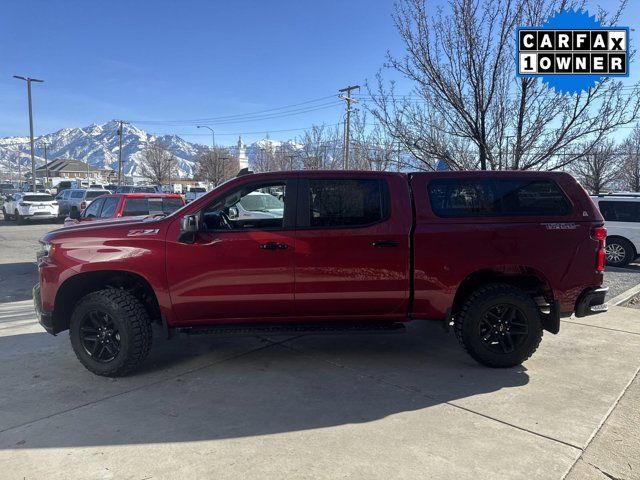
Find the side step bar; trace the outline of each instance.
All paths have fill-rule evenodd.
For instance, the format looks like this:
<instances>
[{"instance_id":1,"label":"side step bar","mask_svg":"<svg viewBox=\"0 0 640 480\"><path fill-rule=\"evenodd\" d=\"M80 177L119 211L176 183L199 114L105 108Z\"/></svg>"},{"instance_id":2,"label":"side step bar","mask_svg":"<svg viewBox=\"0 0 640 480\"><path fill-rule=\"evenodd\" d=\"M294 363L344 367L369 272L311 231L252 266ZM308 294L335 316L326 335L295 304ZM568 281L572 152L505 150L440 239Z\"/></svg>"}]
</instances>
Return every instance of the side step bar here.
<instances>
[{"instance_id":1,"label":"side step bar","mask_svg":"<svg viewBox=\"0 0 640 480\"><path fill-rule=\"evenodd\" d=\"M214 325L199 327L177 328L176 332L192 335L246 336L265 335L319 335L339 333L354 333L363 334L380 333L384 334L395 333L402 333L406 331L405 324L398 322L321 322L319 323L302 323L262 324Z\"/></svg>"}]
</instances>

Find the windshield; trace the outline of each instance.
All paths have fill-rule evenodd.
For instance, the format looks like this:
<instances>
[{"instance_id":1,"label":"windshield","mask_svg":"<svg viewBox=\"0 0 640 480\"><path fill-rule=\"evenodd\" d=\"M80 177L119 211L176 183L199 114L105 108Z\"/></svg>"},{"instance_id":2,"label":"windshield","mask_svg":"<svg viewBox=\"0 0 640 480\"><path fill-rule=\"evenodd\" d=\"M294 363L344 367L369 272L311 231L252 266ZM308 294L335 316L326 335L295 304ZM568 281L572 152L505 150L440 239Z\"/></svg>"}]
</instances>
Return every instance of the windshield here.
<instances>
[{"instance_id":1,"label":"windshield","mask_svg":"<svg viewBox=\"0 0 640 480\"><path fill-rule=\"evenodd\" d=\"M86 197L84 197L88 200L92 200L102 195L108 194L109 192L105 190L100 190L98 191L87 191L86 193Z\"/></svg>"},{"instance_id":2,"label":"windshield","mask_svg":"<svg viewBox=\"0 0 640 480\"><path fill-rule=\"evenodd\" d=\"M244 209L250 211L260 211L278 209L283 209L285 204L272 195L265 194L263 195L247 195L239 202Z\"/></svg>"},{"instance_id":3,"label":"windshield","mask_svg":"<svg viewBox=\"0 0 640 480\"><path fill-rule=\"evenodd\" d=\"M23 202L24 201L37 202L45 202L54 201L54 197L50 195L26 195L22 197Z\"/></svg>"}]
</instances>

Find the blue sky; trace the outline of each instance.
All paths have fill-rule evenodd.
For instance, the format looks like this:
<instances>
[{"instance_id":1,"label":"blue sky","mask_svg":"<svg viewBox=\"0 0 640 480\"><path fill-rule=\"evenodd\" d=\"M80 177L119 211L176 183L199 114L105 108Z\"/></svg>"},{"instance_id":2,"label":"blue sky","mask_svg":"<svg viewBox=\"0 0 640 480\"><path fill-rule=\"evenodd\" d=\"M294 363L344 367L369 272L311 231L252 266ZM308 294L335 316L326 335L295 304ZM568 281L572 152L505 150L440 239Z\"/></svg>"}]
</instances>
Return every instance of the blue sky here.
<instances>
[{"instance_id":1,"label":"blue sky","mask_svg":"<svg viewBox=\"0 0 640 480\"><path fill-rule=\"evenodd\" d=\"M36 135L67 127L76 127L121 118L127 120L188 120L244 114L336 95L337 88L371 79L384 62L386 51L402 54L402 45L391 21L393 0L307 0L147 1L11 1L4 2L0 24L0 136L28 134L25 84L11 77L16 74L45 79L45 83L33 86ZM344 107L328 98L298 107L306 110L316 105L322 108L297 115L277 117L272 111L270 118L235 123L209 122L217 132L217 143L232 144L238 132L269 132L273 138L292 138L301 132L296 130L318 123L334 124L341 121ZM209 137L192 122L171 126L139 122L138 126L150 132L179 134L188 140L209 143ZM631 26L640 16L640 1L633 0L621 24ZM244 134L248 141L264 137L264 133Z\"/></svg>"}]
</instances>

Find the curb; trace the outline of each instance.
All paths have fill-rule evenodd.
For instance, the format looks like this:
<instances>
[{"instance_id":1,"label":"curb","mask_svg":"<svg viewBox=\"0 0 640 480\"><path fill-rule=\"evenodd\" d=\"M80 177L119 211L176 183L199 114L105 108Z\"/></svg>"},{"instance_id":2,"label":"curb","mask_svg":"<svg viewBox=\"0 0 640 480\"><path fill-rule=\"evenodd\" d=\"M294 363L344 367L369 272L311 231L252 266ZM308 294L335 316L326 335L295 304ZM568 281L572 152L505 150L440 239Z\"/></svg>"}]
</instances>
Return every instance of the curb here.
<instances>
[{"instance_id":1,"label":"curb","mask_svg":"<svg viewBox=\"0 0 640 480\"><path fill-rule=\"evenodd\" d=\"M634 296L640 292L640 284L627 290L607 301L606 304L614 306L618 306L626 302Z\"/></svg>"}]
</instances>

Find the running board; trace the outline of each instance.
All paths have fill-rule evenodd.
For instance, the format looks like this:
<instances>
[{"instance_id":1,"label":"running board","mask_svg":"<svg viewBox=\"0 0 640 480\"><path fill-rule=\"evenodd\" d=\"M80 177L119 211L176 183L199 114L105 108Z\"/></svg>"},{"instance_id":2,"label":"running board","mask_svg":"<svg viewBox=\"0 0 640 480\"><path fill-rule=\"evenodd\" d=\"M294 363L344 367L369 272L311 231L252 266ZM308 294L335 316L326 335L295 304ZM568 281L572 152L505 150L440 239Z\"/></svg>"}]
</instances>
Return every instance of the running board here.
<instances>
[{"instance_id":1,"label":"running board","mask_svg":"<svg viewBox=\"0 0 640 480\"><path fill-rule=\"evenodd\" d=\"M199 327L177 328L176 332L185 333L189 335L247 336L264 335L319 335L341 333L374 334L404 333L406 329L404 324L399 322L323 322L325 323L277 324L262 324L214 325Z\"/></svg>"}]
</instances>

